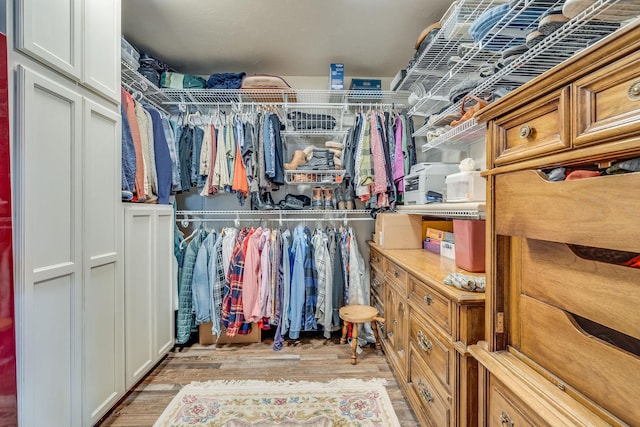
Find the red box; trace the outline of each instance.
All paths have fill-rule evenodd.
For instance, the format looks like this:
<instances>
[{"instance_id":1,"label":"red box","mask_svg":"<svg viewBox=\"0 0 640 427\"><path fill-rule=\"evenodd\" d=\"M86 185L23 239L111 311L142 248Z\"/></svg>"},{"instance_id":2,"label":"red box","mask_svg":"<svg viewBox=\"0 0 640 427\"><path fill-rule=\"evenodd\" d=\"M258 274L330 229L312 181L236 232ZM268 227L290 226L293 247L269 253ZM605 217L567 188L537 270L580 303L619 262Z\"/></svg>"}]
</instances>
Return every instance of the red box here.
<instances>
[{"instance_id":1,"label":"red box","mask_svg":"<svg viewBox=\"0 0 640 427\"><path fill-rule=\"evenodd\" d=\"M455 262L458 267L471 272L485 272L485 253L486 231L485 220L453 220L454 237L455 245Z\"/></svg>"}]
</instances>

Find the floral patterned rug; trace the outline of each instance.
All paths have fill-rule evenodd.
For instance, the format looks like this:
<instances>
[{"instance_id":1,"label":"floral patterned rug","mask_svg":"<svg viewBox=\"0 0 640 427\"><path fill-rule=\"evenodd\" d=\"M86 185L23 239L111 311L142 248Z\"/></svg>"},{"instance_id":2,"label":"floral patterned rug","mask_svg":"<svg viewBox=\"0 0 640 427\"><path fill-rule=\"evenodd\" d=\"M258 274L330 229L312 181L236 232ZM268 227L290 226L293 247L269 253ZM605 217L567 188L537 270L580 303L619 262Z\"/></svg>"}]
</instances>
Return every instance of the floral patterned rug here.
<instances>
[{"instance_id":1,"label":"floral patterned rug","mask_svg":"<svg viewBox=\"0 0 640 427\"><path fill-rule=\"evenodd\" d=\"M153 427L225 427L308 426L318 427L375 426L383 427L400 426L384 386L386 380L380 379L367 380L349 379L338 379L328 383L312 382L266 381L251 380L247 381L223 381L195 382L182 388L155 423Z\"/></svg>"}]
</instances>

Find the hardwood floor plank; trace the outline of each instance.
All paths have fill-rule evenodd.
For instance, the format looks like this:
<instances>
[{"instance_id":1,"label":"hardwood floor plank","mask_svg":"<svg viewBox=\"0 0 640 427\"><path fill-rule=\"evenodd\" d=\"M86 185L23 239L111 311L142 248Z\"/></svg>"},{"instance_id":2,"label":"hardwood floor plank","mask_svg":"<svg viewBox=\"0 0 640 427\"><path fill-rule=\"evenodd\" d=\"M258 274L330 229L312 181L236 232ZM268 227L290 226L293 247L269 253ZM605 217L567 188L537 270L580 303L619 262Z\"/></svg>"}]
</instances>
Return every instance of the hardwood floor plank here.
<instances>
[{"instance_id":1,"label":"hardwood floor plank","mask_svg":"<svg viewBox=\"0 0 640 427\"><path fill-rule=\"evenodd\" d=\"M358 365L350 365L351 345L340 345L338 334L327 340L318 334L304 334L299 341L286 341L281 351L273 351L273 339L265 336L261 343L238 344L234 343L204 346L198 344L173 350L130 392L96 425L118 427L150 427L182 387L194 381L223 380L243 380L248 379L269 380L314 381L325 382L338 378L359 378L363 379L380 378L387 380L386 388L401 425L405 427L420 426L400 388L382 351L367 347L358 356Z\"/></svg>"}]
</instances>

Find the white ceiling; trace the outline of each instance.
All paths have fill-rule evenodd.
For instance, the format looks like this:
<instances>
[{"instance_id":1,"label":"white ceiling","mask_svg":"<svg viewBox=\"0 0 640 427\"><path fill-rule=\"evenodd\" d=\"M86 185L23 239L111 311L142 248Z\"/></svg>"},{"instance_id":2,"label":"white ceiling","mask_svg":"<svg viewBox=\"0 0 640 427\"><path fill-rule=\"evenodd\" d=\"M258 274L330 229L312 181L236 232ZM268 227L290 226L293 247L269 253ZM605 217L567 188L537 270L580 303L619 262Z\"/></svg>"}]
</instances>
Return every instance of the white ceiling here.
<instances>
[{"instance_id":1,"label":"white ceiling","mask_svg":"<svg viewBox=\"0 0 640 427\"><path fill-rule=\"evenodd\" d=\"M345 63L345 75L364 77L393 77L413 56L415 43L422 29L441 19L453 0L191 0L122 0L122 31L128 41L182 73L206 75L223 72L265 73L286 76L328 76L330 63Z\"/></svg>"}]
</instances>

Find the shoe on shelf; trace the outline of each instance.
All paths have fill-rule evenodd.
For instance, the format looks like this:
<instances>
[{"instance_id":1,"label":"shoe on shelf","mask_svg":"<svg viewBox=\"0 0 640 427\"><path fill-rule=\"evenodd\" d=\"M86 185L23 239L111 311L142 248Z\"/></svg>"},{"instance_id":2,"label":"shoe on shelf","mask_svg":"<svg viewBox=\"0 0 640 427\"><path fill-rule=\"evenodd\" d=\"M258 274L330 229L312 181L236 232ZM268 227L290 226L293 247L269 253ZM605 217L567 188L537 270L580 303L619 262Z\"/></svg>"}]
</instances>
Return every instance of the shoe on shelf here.
<instances>
[{"instance_id":1,"label":"shoe on shelf","mask_svg":"<svg viewBox=\"0 0 640 427\"><path fill-rule=\"evenodd\" d=\"M323 197L323 193L322 188L318 187L314 187L312 191L312 197L311 208L315 210L320 210L324 209Z\"/></svg>"},{"instance_id":2,"label":"shoe on shelf","mask_svg":"<svg viewBox=\"0 0 640 427\"><path fill-rule=\"evenodd\" d=\"M346 201L344 188L340 185L335 188L334 193L336 204L338 210L345 210L346 208Z\"/></svg>"},{"instance_id":3,"label":"shoe on shelf","mask_svg":"<svg viewBox=\"0 0 640 427\"><path fill-rule=\"evenodd\" d=\"M333 199L333 189L329 188L325 188L327 189L323 189L324 207L325 210L333 210L335 209L335 205Z\"/></svg>"},{"instance_id":4,"label":"shoe on shelf","mask_svg":"<svg viewBox=\"0 0 640 427\"><path fill-rule=\"evenodd\" d=\"M265 192L264 195L263 199L265 204L266 207L267 205L267 209L277 209L277 206L274 201L272 197L271 192Z\"/></svg>"},{"instance_id":5,"label":"shoe on shelf","mask_svg":"<svg viewBox=\"0 0 640 427\"><path fill-rule=\"evenodd\" d=\"M279 209L288 210L302 210L304 206L304 202L298 198L290 194L287 194L284 199L279 202L278 207Z\"/></svg>"},{"instance_id":6,"label":"shoe on shelf","mask_svg":"<svg viewBox=\"0 0 640 427\"><path fill-rule=\"evenodd\" d=\"M305 152L301 150L295 150L292 156L291 162L289 163L284 163L284 169L287 170L296 170L299 166L304 164L307 163L306 156Z\"/></svg>"},{"instance_id":7,"label":"shoe on shelf","mask_svg":"<svg viewBox=\"0 0 640 427\"><path fill-rule=\"evenodd\" d=\"M349 182L346 188L344 197L345 201L345 206L347 210L354 210L355 208L355 193L353 187Z\"/></svg>"},{"instance_id":8,"label":"shoe on shelf","mask_svg":"<svg viewBox=\"0 0 640 427\"><path fill-rule=\"evenodd\" d=\"M272 204L265 203L265 202L262 197L258 191L256 191L251 193L251 209L254 210L270 210L274 209L274 205Z\"/></svg>"}]
</instances>

